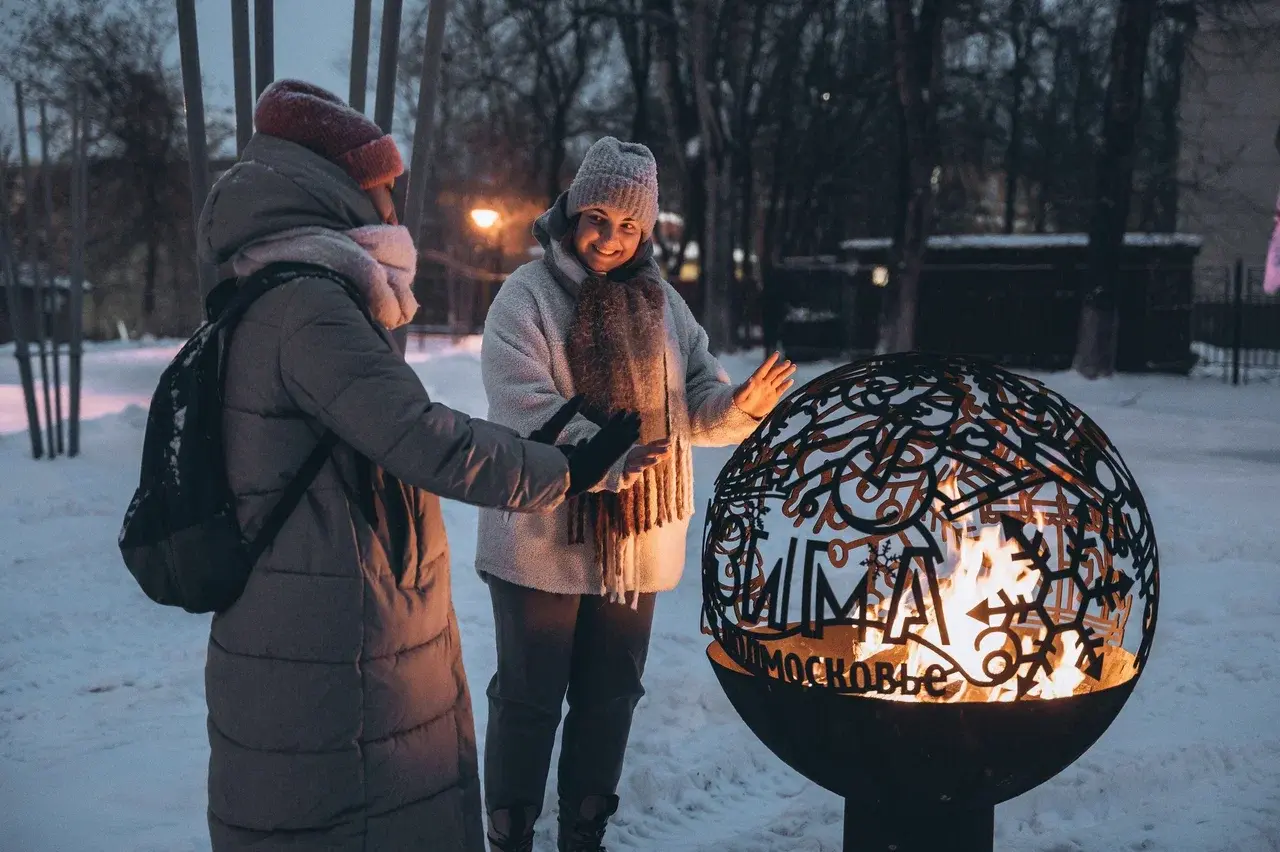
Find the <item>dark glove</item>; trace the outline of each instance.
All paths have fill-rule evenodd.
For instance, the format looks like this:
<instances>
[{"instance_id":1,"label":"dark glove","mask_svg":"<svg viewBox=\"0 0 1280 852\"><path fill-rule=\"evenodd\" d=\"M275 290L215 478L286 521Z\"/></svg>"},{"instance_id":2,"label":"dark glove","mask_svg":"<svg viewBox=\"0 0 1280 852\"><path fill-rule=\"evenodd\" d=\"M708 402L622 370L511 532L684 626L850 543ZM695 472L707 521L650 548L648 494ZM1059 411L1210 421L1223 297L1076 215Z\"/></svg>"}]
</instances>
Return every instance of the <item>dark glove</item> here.
<instances>
[{"instance_id":1,"label":"dark glove","mask_svg":"<svg viewBox=\"0 0 1280 852\"><path fill-rule=\"evenodd\" d=\"M567 496L575 496L589 490L601 482L608 471L640 438L640 416L634 412L619 412L611 417L599 431L591 438L573 445L560 445L559 449L564 453L568 461L570 479Z\"/></svg>"},{"instance_id":2,"label":"dark glove","mask_svg":"<svg viewBox=\"0 0 1280 852\"><path fill-rule=\"evenodd\" d=\"M584 399L583 394L578 394L569 400L563 405L542 425L529 434L528 440L546 444L553 444L564 428L581 409Z\"/></svg>"}]
</instances>

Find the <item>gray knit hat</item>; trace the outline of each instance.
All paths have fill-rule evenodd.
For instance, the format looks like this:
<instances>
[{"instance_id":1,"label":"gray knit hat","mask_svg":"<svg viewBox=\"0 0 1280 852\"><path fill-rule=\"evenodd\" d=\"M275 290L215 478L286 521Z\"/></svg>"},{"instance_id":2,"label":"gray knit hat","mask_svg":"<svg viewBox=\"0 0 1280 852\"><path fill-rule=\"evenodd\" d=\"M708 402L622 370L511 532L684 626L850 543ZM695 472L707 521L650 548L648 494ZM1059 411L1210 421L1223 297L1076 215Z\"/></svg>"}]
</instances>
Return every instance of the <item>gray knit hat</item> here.
<instances>
[{"instance_id":1,"label":"gray knit hat","mask_svg":"<svg viewBox=\"0 0 1280 852\"><path fill-rule=\"evenodd\" d=\"M605 207L633 216L641 226L646 238L653 233L658 214L657 164L652 152L643 144L622 142L612 137L605 137L594 144L587 153L568 191L568 214L572 216L592 207Z\"/></svg>"}]
</instances>

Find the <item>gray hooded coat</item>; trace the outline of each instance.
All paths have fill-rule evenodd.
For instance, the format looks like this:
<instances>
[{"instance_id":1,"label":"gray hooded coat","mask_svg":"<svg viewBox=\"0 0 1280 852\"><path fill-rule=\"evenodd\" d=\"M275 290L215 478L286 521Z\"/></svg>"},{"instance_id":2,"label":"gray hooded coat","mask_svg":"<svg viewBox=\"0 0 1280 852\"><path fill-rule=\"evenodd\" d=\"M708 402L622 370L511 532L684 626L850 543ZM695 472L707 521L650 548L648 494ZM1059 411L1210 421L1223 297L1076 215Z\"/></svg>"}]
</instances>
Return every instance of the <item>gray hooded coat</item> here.
<instances>
[{"instance_id":1,"label":"gray hooded coat","mask_svg":"<svg viewBox=\"0 0 1280 852\"><path fill-rule=\"evenodd\" d=\"M252 306L234 334L229 353L224 419L228 473L241 525L250 537L326 427L342 439L333 456L257 565L239 602L213 620L206 669L210 757L208 814L213 850L372 852L418 850L478 852L483 848L475 738L450 589L449 553L437 496L515 511L538 511L558 506L568 485L567 466L560 451L434 403L381 328L376 330L340 285L323 278L301 278L270 291ZM199 245L206 258L224 263L246 245L290 227L319 226L341 230L378 223L371 201L339 167L288 141L256 135L237 164L213 188L199 222Z\"/></svg>"}]
</instances>

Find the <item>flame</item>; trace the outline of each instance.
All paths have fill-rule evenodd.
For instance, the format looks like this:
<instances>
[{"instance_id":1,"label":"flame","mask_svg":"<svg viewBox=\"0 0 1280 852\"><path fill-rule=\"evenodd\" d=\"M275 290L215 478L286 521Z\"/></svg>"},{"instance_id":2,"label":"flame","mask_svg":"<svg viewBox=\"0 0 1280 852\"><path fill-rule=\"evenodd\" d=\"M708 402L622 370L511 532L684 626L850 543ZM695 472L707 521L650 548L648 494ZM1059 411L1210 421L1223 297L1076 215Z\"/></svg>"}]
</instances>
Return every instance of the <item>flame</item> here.
<instances>
[{"instance_id":1,"label":"flame","mask_svg":"<svg viewBox=\"0 0 1280 852\"><path fill-rule=\"evenodd\" d=\"M1075 664L1082 650L1076 632L1063 634L1063 648L1059 657L1059 661L1052 674L1041 685L1040 698L1061 698L1074 696L1076 688L1083 683L1085 676Z\"/></svg>"},{"instance_id":2,"label":"flame","mask_svg":"<svg viewBox=\"0 0 1280 852\"><path fill-rule=\"evenodd\" d=\"M888 598L873 607L871 615L887 624L880 638L870 634L857 647L857 657L865 660L875 656L902 661L904 645L884 641L886 636L899 637L909 631L914 638L905 644L906 674L920 679L932 665L952 673L947 680L947 696L938 700L915 695L887 694L878 697L906 701L926 700L1011 702L1019 697L1019 682L1034 674L1025 696L1045 699L1071 697L1086 679L1077 664L1083 649L1076 631L1059 633L1047 656L1048 666L1023 663L1020 671L998 683L1017 656L1012 644L1018 642L1024 655L1035 653L1048 634L1043 625L1020 623L1014 618L1008 630L991 629L1001 621L998 616L988 625L968 614L986 601L991 606L1034 599L1041 576L1027 560L1017 558L1022 547L1015 541L1004 541L999 526L970 524L971 516L953 522L949 559L953 571L937 581L943 618L938 619L934 603L926 594L922 613L911 599L900 605L892 624L888 622L891 602ZM953 502L960 496L957 484L952 477L939 484L939 492ZM1033 516L1036 527L1043 532L1046 520L1038 510ZM932 650L930 645L945 650L951 661ZM956 673L953 659L961 671Z\"/></svg>"}]
</instances>

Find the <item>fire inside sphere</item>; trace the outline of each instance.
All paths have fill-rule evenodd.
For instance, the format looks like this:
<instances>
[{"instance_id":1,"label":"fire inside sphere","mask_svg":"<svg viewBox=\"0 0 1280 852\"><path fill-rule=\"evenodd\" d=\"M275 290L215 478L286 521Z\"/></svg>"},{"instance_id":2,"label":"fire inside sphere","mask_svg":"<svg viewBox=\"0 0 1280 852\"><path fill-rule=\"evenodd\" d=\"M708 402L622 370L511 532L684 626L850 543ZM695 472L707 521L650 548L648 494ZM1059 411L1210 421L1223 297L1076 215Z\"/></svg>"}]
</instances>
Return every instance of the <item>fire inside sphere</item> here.
<instances>
[{"instance_id":1,"label":"fire inside sphere","mask_svg":"<svg viewBox=\"0 0 1280 852\"><path fill-rule=\"evenodd\" d=\"M714 636L712 659L755 676L818 690L907 702L1007 702L1066 698L1115 687L1138 676L1150 653L1157 616L1158 554L1149 514L1130 472L1103 431L1080 410L1039 382L978 361L913 353L869 359L836 369L810 383L786 399L737 450L716 481L703 542L704 630Z\"/></svg>"}]
</instances>

